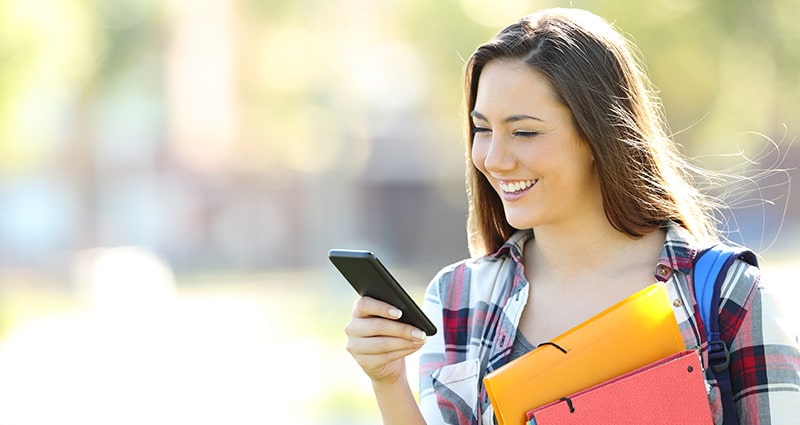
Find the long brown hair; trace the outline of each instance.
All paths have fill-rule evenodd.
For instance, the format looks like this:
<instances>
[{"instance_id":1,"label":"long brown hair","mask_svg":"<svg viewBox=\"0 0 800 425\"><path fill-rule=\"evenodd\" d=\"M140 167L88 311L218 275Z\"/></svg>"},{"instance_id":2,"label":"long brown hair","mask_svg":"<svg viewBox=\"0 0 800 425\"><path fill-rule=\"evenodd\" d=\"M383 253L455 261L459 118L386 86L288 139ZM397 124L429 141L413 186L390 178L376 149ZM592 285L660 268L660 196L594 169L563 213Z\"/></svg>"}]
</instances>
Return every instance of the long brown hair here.
<instances>
[{"instance_id":1,"label":"long brown hair","mask_svg":"<svg viewBox=\"0 0 800 425\"><path fill-rule=\"evenodd\" d=\"M501 199L471 160L473 129L470 114L475 105L478 82L482 70L489 61L502 58L518 59L537 69L548 77L561 101L571 110L576 127L592 150L600 181L605 215L614 228L632 237L640 237L670 222L678 222L702 241L717 239L710 201L693 186L690 165L667 134L661 107L632 45L605 20L585 10L553 8L529 15L502 30L491 40L477 48L466 64L464 81L466 117L466 171L469 206L468 232L471 255L482 255L497 250L516 230L506 220Z\"/></svg>"}]
</instances>

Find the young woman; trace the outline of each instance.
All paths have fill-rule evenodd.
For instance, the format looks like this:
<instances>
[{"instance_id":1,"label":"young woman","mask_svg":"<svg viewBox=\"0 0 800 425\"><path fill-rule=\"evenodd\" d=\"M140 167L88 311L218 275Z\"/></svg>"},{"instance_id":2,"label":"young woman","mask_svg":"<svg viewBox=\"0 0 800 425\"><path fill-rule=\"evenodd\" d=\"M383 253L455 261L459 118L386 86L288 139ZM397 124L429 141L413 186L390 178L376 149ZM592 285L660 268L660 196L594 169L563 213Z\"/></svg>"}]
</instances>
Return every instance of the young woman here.
<instances>
[{"instance_id":1,"label":"young woman","mask_svg":"<svg viewBox=\"0 0 800 425\"><path fill-rule=\"evenodd\" d=\"M688 166L664 131L660 107L628 42L603 19L579 9L548 9L521 19L478 48L465 66L465 93L468 135L466 144L469 205L468 229L472 258L444 268L428 286L424 309L441 331L430 338L412 327L396 321L398 309L368 297L357 300L347 329L349 351L370 378L385 424L494 424L494 418L482 379L494 370L655 281L666 282L687 349L702 345L690 288L692 262L697 250L718 238L709 209L711 203L692 186ZM731 268L723 290L721 321L732 352L730 368L739 420L744 424L794 423L800 415L800 356L795 335L782 326L775 294L759 283L759 269L739 260ZM406 378L403 358L420 349L420 398L418 406ZM712 381L708 395L715 423L723 422L719 391Z\"/></svg>"}]
</instances>

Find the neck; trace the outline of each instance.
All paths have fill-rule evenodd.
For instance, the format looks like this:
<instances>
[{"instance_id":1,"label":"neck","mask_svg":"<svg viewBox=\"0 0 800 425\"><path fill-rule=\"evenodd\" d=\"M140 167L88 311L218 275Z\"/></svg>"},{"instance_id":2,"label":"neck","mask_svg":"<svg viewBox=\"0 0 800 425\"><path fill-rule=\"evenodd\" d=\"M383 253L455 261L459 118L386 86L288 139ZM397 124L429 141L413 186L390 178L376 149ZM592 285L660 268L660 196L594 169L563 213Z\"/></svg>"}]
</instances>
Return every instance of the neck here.
<instances>
[{"instance_id":1,"label":"neck","mask_svg":"<svg viewBox=\"0 0 800 425\"><path fill-rule=\"evenodd\" d=\"M543 274L562 282L577 281L599 273L610 275L636 266L653 267L664 242L664 235L662 231L656 231L639 238L633 238L615 229L604 218L602 223L591 223L585 222L580 225L559 228L548 226L534 229L535 236L529 242L524 252L526 266L537 275Z\"/></svg>"}]
</instances>

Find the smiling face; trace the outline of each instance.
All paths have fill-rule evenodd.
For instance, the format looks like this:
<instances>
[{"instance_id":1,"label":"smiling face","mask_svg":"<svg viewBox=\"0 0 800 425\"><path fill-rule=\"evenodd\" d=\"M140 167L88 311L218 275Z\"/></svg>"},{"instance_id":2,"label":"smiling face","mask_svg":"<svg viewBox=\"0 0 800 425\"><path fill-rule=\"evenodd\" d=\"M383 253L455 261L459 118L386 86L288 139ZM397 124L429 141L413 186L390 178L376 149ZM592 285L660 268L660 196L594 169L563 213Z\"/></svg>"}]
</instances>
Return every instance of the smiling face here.
<instances>
[{"instance_id":1,"label":"smiling face","mask_svg":"<svg viewBox=\"0 0 800 425\"><path fill-rule=\"evenodd\" d=\"M506 218L510 225L518 229L532 228L549 225L569 225L592 223L598 217L604 217L600 187L591 152L574 125L571 112L557 97L547 77L532 67L518 60L495 59L486 64L479 77L475 106L471 114L474 135L471 154L474 165L486 178L502 200Z\"/></svg>"}]
</instances>

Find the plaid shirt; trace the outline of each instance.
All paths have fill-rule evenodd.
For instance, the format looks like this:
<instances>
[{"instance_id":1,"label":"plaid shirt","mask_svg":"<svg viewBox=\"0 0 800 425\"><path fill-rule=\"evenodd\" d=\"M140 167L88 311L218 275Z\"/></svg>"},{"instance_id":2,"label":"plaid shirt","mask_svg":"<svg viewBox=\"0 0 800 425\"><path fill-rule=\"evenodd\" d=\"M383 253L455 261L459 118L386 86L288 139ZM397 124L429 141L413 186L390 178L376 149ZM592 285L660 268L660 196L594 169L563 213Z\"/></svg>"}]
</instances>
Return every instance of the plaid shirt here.
<instances>
[{"instance_id":1,"label":"plaid shirt","mask_svg":"<svg viewBox=\"0 0 800 425\"><path fill-rule=\"evenodd\" d=\"M494 424L493 412L483 382L484 377L509 361L520 317L527 301L529 288L522 263L522 247L532 235L532 231L518 231L497 252L480 258L465 260L445 268L433 279L426 292L424 310L441 331L428 339L420 354L420 408L428 424ZM737 260L729 271L721 292L720 317L722 337L730 342L731 359L730 370L735 400L741 424L797 424L800 419L800 352L795 331L789 329L781 314L779 298L772 288L761 283L758 269ZM691 289L691 265L697 251L690 233L676 225L667 226L667 237L654 273L656 279L666 284L686 347L692 349L705 346L705 333ZM721 423L722 407L716 382L709 381L707 387L714 423Z\"/></svg>"}]
</instances>

